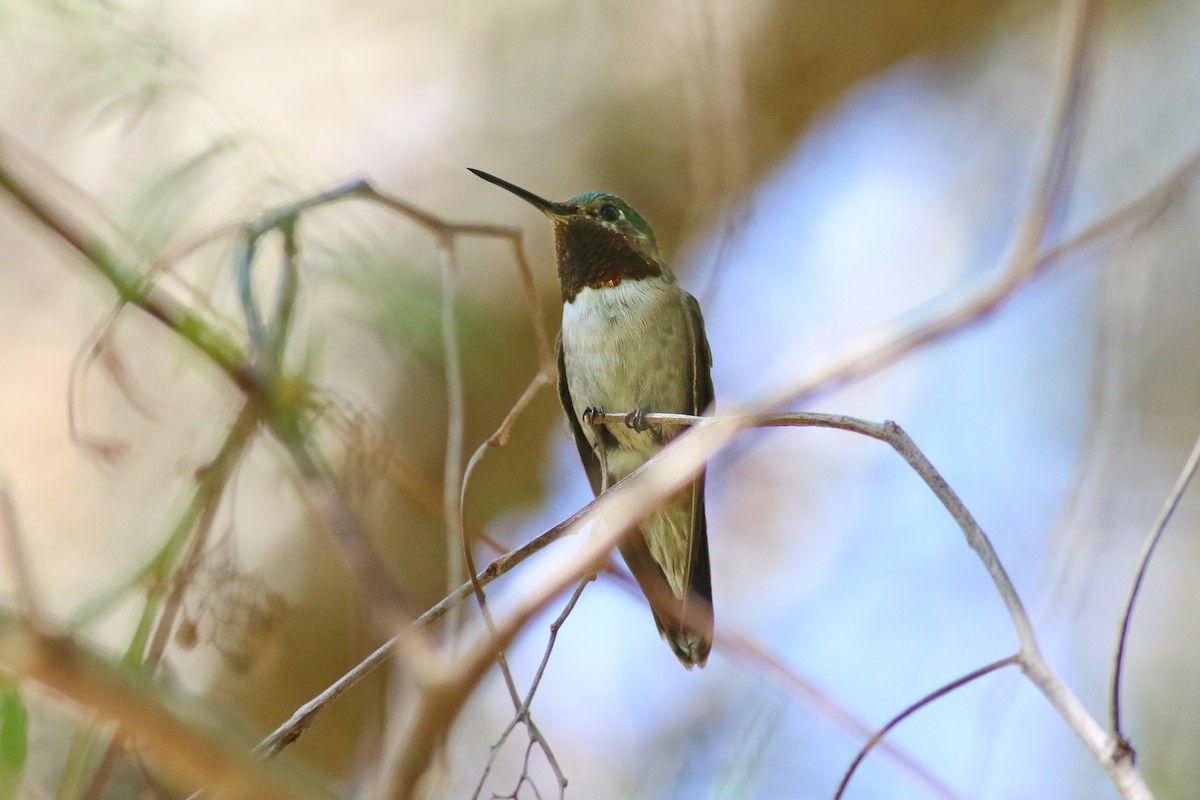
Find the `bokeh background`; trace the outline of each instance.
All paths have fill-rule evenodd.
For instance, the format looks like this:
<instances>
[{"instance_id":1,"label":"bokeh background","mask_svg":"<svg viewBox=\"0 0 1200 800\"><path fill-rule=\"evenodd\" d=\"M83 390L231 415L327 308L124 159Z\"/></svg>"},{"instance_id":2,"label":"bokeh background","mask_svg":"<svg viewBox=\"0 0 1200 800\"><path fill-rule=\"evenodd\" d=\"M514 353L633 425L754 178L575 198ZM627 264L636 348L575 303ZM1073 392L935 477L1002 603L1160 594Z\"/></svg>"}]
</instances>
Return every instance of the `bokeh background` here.
<instances>
[{"instance_id":1,"label":"bokeh background","mask_svg":"<svg viewBox=\"0 0 1200 800\"><path fill-rule=\"evenodd\" d=\"M548 326L558 328L550 229L534 210L468 174L474 165L559 200L592 188L617 192L643 213L707 317L718 403L746 402L801 376L891 320L915 317L998 268L1022 216L1046 142L1063 39L1059 4L1021 0L554 2L124 2L1 0L0 123L4 151L56 198L149 265L216 229L358 174L444 218L525 226ZM1050 661L1102 719L1118 613L1142 539L1200 430L1200 278L1194 192L1186 191L1153 225L1083 253L1021 291L995 314L875 374L819 398L813 408L902 423L987 529L1034 615ZM847 712L875 726L924 693L1016 647L1001 602L944 510L890 450L839 432L806 430L752 433L712 464L707 492L718 624L752 637ZM13 491L44 604L69 622L161 544L194 476L230 426L238 399L181 344L136 313L122 318L114 342L134 397L98 366L80 375L74 411L92 447L71 441L67 410L72 364L113 304L110 288L6 202L0 205L0 470ZM718 649L705 670L685 674L658 638L642 601L607 579L591 585L561 633L532 710L578 798L828 798L860 742L824 713ZM362 416L361 430L329 445L395 578L424 606L446 593L445 540L437 509L447 426L435 243L415 226L364 206L340 206L302 220L301 327L290 360ZM163 678L266 733L378 643L338 559L307 523L285 460L265 442L244 461L220 512L210 567L187 598L188 633L170 648ZM1078 179L1061 231L1074 231L1153 185L1200 144L1200 6L1188 0L1120 0L1106 4ZM899 727L889 741L963 798L1116 797L1105 776L1037 694L1013 674L999 674L943 699ZM1200 776L1197 500L1186 498L1152 567L1131 638L1125 715L1142 770L1161 797L1189 797ZM502 241L462 244L459 325L466 375L468 452L498 425L538 367L531 325L509 249ZM519 421L507 446L488 454L470 485L467 522L508 546L529 539L591 499L552 391L545 390ZM370 772L385 690L379 675L329 709L295 751L348 790ZM469 797L512 709L494 674L467 706L435 783L441 796ZM231 238L217 237L172 266L204 302L236 323ZM54 795L76 710L37 696L30 780ZM850 798L936 797L893 757L873 755L856 778ZM493 586L498 605L532 587L579 544L565 541ZM87 639L116 653L128 642L137 606L132 597L85 626ZM517 677L528 683L557 610L528 629L511 654ZM503 751L483 796L511 791L525 749L520 731ZM402 460L430 491L402 491L376 467L380 448ZM130 797L144 776L122 764L107 796ZM535 755L533 773L546 797L550 773Z\"/></svg>"}]
</instances>

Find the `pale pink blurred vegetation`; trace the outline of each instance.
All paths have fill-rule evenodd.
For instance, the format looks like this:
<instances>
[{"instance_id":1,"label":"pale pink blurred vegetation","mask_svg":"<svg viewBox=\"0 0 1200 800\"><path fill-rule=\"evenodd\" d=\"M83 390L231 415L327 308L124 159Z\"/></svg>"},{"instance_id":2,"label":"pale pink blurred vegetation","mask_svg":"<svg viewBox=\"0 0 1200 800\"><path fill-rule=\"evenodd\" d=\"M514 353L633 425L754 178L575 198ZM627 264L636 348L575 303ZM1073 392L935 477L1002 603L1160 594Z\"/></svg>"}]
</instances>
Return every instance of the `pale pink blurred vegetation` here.
<instances>
[{"instance_id":1,"label":"pale pink blurred vegetation","mask_svg":"<svg viewBox=\"0 0 1200 800\"><path fill-rule=\"evenodd\" d=\"M704 293L721 398L745 399L821 360L850 338L992 268L1015 224L1049 125L1058 4L975 0L532 3L105 3L8 0L0 16L0 126L7 154L92 225L119 232L146 264L213 230L358 174L444 218L524 225L551 331L558 311L548 228L527 209L464 171L476 165L556 199L601 187L626 197L651 221L688 286ZM1186 196L1151 231L1068 266L970 333L820 402L824 409L900 419L981 517L1046 629L1049 652L1098 715L1119 602L1143 534L1199 428L1195 205ZM873 560L874 537L896 538L920 488L873 447L838 435L764 435L720 463L709 489L718 619L750 631L874 724L939 683L1008 651L1010 636L978 568L947 525L889 588L855 583L856 550ZM177 340L134 311L119 322L115 349L148 408L140 410L95 366L83 378L79 410L82 431L125 448L104 464L70 441L66 405L72 363L114 301L110 288L11 205L0 202L0 366L0 469L12 486L44 604L64 620L139 565L165 538L194 474L223 439L238 397ZM564 630L535 710L577 797L827 797L858 742L718 655L705 673L681 674L639 604L597 585ZM240 469L215 530L228 536L188 603L198 642L168 652L169 678L266 732L377 645L337 556L306 522L283 459L261 443ZM302 220L301 319L290 362L362 409L388 445L439 485L446 427L437 258L427 233L366 206L340 205ZM1077 191L1066 227L1084 223L1148 186L1197 144L1200 13L1183 1L1110 3ZM1196 502L1184 501L1135 622L1127 699L1147 776L1169 798L1200 782L1197 673ZM960 745L900 741L925 766L970 797L1111 796L1101 774L1054 719L1010 679L928 711L929 724ZM898 107L920 108L926 161L896 168L936 188L916 199L917 231L896 221L905 205L860 173L862 195L807 196L797 212L822 217L821 241L762 246L768 269L710 269L740 236L838 153L843 141ZM462 247L460 323L467 388L468 452L494 430L538 366L516 270L503 243L472 241ZM532 536L588 499L550 389L527 410L507 447L491 452L471 483L468 521L511 545ZM422 609L446 593L443 523L381 479L361 440L347 453L359 507L397 580ZM294 749L330 775L353 781L373 751L384 690L375 679L332 706ZM993 649L956 654L957 640L930 641L919 610L902 632L873 613L933 581L963 586L961 615L982 614ZM494 677L460 719L441 784L450 797L468 794L511 711ZM221 237L174 267L236 321L230 239ZM38 705L33 778L53 788L65 757L69 710ZM946 396L947 374L996 357L1023 406L995 409L985 388ZM1021 371L1040 352L1038 335L987 338L990 326L1076 326L1054 362ZM995 460L1004 424L1056 443L1045 482L1038 448ZM120 653L138 609L132 600L86 632L90 640ZM872 797L927 796L886 761L873 763ZM803 645L808 615L835 613L845 595L864 599L835 623L841 635ZM868 643L879 637L951 663L936 674ZM546 639L539 622L516 649L524 676ZM493 788L502 792L523 750L510 744ZM119 769L108 796L128 797L138 772ZM1028 311L1044 290L1070 307ZM816 251L854 266L800 263ZM903 488L872 488L882 469ZM1014 694L1024 711L999 717Z\"/></svg>"}]
</instances>

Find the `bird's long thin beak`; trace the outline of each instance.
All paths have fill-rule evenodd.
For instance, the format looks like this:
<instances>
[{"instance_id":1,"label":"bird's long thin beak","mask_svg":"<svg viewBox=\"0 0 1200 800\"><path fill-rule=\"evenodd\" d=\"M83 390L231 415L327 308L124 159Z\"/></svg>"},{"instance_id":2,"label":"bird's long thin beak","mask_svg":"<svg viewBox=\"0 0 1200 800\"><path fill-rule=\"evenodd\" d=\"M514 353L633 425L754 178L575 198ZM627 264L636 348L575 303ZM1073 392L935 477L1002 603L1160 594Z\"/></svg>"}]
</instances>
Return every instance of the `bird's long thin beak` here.
<instances>
[{"instance_id":1,"label":"bird's long thin beak","mask_svg":"<svg viewBox=\"0 0 1200 800\"><path fill-rule=\"evenodd\" d=\"M467 168L473 174L514 194L528 202L550 217L565 216L570 211L564 204L549 201L523 188L480 170L472 168Z\"/></svg>"}]
</instances>

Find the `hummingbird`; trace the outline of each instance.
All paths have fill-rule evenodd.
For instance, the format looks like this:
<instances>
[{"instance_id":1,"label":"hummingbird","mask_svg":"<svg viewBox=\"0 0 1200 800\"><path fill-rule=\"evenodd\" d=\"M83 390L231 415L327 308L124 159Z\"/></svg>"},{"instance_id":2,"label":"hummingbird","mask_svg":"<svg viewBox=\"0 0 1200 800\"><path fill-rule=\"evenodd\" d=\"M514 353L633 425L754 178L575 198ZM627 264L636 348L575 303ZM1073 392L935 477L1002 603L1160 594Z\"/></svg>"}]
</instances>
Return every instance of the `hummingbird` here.
<instances>
[{"instance_id":1,"label":"hummingbird","mask_svg":"<svg viewBox=\"0 0 1200 800\"><path fill-rule=\"evenodd\" d=\"M557 268L562 300L562 326L557 342L558 393L594 495L633 472L681 432L685 427L650 423L644 416L652 412L698 415L711 411L714 393L711 377L711 354L698 301L681 287L661 255L654 232L646 220L621 198L605 192L587 192L563 202L552 202L490 174L469 168L473 174L514 194L543 212L554 225ZM647 599L659 631L685 667L704 666L711 648L714 622L704 500L705 477L704 472L648 513L619 546L620 553ZM629 411L622 423L593 424L596 415L607 411Z\"/></svg>"}]
</instances>

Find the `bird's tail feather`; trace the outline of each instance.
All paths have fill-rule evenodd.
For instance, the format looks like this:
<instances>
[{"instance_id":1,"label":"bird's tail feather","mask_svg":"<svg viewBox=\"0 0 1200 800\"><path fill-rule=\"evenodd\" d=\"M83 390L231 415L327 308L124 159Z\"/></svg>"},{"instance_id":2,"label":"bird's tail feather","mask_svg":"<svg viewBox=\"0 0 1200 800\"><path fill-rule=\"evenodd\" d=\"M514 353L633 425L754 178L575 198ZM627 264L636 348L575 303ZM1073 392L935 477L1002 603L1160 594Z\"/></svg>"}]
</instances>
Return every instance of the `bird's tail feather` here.
<instances>
[{"instance_id":1,"label":"bird's tail feather","mask_svg":"<svg viewBox=\"0 0 1200 800\"><path fill-rule=\"evenodd\" d=\"M702 569L693 570L689 591L681 598L675 596L663 571L651 556L643 534L632 534L620 547L621 554L650 605L658 630L685 667L704 666L712 646L714 623L706 542Z\"/></svg>"}]
</instances>

